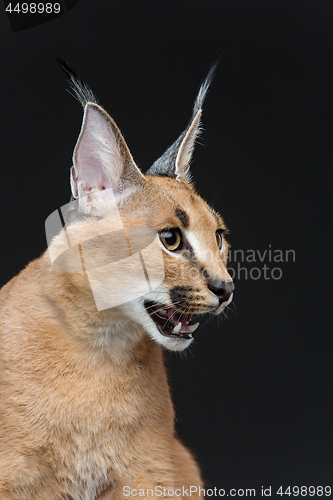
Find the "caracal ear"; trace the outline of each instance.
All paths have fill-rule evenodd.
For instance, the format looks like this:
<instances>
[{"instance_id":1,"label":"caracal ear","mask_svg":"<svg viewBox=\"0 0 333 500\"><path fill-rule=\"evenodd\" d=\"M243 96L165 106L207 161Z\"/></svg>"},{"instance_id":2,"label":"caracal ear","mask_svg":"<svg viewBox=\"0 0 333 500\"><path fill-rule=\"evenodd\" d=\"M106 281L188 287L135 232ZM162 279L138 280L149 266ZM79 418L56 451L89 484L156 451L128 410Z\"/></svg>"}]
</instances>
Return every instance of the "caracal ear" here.
<instances>
[{"instance_id":1,"label":"caracal ear","mask_svg":"<svg viewBox=\"0 0 333 500\"><path fill-rule=\"evenodd\" d=\"M111 190L115 193L120 193L129 186L146 180L134 162L127 145L120 131L115 123L105 110L95 103L88 102L85 106L82 127L73 155L73 166L71 170L71 190L74 198L80 198L106 190Z\"/></svg>"},{"instance_id":2,"label":"caracal ear","mask_svg":"<svg viewBox=\"0 0 333 500\"><path fill-rule=\"evenodd\" d=\"M196 114L186 133L186 134L180 146L176 159L175 169L175 173L176 179L180 182L191 182L190 165L195 145L196 140L201 131L201 121L202 109L199 109Z\"/></svg>"},{"instance_id":3,"label":"caracal ear","mask_svg":"<svg viewBox=\"0 0 333 500\"><path fill-rule=\"evenodd\" d=\"M189 169L195 144L195 141L201 130L201 123L202 107L216 69L217 62L211 68L205 80L201 86L194 104L192 118L184 132L178 138L150 168L147 172L148 175L176 178L180 182L190 182L191 178Z\"/></svg>"}]
</instances>

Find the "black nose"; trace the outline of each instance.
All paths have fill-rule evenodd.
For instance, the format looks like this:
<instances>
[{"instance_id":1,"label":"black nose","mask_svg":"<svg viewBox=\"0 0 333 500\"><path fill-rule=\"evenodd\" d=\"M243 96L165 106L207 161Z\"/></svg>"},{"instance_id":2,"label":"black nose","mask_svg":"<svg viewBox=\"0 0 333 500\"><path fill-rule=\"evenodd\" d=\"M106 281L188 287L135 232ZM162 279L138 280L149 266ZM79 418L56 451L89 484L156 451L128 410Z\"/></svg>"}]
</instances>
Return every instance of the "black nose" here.
<instances>
[{"instance_id":1,"label":"black nose","mask_svg":"<svg viewBox=\"0 0 333 500\"><path fill-rule=\"evenodd\" d=\"M226 282L222 280L212 280L210 284L208 286L209 290L213 292L214 294L218 296L220 304L221 303L228 301L233 292L235 287L233 282Z\"/></svg>"}]
</instances>

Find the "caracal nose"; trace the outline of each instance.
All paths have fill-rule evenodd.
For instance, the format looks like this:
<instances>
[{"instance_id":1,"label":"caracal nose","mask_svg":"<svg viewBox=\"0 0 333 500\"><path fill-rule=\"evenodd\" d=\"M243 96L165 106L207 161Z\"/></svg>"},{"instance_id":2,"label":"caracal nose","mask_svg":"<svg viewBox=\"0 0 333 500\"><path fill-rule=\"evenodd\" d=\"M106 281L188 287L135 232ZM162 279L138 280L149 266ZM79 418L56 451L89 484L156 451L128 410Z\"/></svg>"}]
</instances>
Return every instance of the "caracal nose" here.
<instances>
[{"instance_id":1,"label":"caracal nose","mask_svg":"<svg viewBox=\"0 0 333 500\"><path fill-rule=\"evenodd\" d=\"M208 286L209 290L213 292L219 299L220 304L224 303L222 302L227 302L231 296L233 292L235 287L233 282L232 281L228 282L221 280L217 279L219 280L212 280L212 281Z\"/></svg>"}]
</instances>

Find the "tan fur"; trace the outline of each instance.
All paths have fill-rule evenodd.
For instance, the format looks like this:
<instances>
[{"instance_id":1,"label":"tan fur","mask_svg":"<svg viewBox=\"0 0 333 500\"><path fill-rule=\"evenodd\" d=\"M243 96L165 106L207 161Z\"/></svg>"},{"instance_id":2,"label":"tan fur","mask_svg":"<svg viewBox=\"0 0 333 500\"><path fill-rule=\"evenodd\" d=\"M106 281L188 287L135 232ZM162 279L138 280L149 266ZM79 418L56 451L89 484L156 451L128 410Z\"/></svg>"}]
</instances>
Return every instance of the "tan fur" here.
<instances>
[{"instance_id":1,"label":"tan fur","mask_svg":"<svg viewBox=\"0 0 333 500\"><path fill-rule=\"evenodd\" d=\"M85 273L58 272L53 268L48 250L4 287L0 293L1 318L0 325L0 500L95 500L123 498L123 486L138 490L160 486L170 489L203 485L195 460L176 437L174 427L174 412L164 366L162 348L132 314L128 304L98 311ZM175 206L187 212L190 221L187 230L193 233L202 246L205 257L190 262L187 255L174 255L164 250L163 255L166 272L165 279L158 293L162 295L164 303L168 304L167 290L176 284L195 287L196 293L192 299L191 312L203 313L217 307L217 299L208 289L201 273L192 276L190 271L204 266L214 276L230 281L226 268L227 244L221 257L216 244L215 233L217 227L224 228L223 222L196 193L192 185L170 178L143 176L135 181L135 190L123 200L120 212L124 226L147 226L157 233L168 227L180 227L180 222L175 215ZM110 224L110 217L106 216L97 223L94 217L78 223L70 229L78 242L91 235L105 234ZM97 241L94 253L102 262L107 249ZM54 245L62 246L61 235L54 239ZM184 341L172 340L176 350Z\"/></svg>"}]
</instances>

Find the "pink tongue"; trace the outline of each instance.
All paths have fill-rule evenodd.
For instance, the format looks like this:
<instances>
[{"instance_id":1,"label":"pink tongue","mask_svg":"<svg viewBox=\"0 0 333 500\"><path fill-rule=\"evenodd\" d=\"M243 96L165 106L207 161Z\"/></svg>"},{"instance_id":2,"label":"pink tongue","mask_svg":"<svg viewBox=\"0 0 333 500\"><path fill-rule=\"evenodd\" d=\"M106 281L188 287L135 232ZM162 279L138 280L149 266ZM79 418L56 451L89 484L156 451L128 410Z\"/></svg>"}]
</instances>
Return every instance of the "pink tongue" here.
<instances>
[{"instance_id":1,"label":"pink tongue","mask_svg":"<svg viewBox=\"0 0 333 500\"><path fill-rule=\"evenodd\" d=\"M182 326L182 328L186 326L192 318L192 314L182 314L178 313L175 309L171 308L168 308L167 313L168 311L168 317L170 321L176 325L180 322L181 322Z\"/></svg>"}]
</instances>

